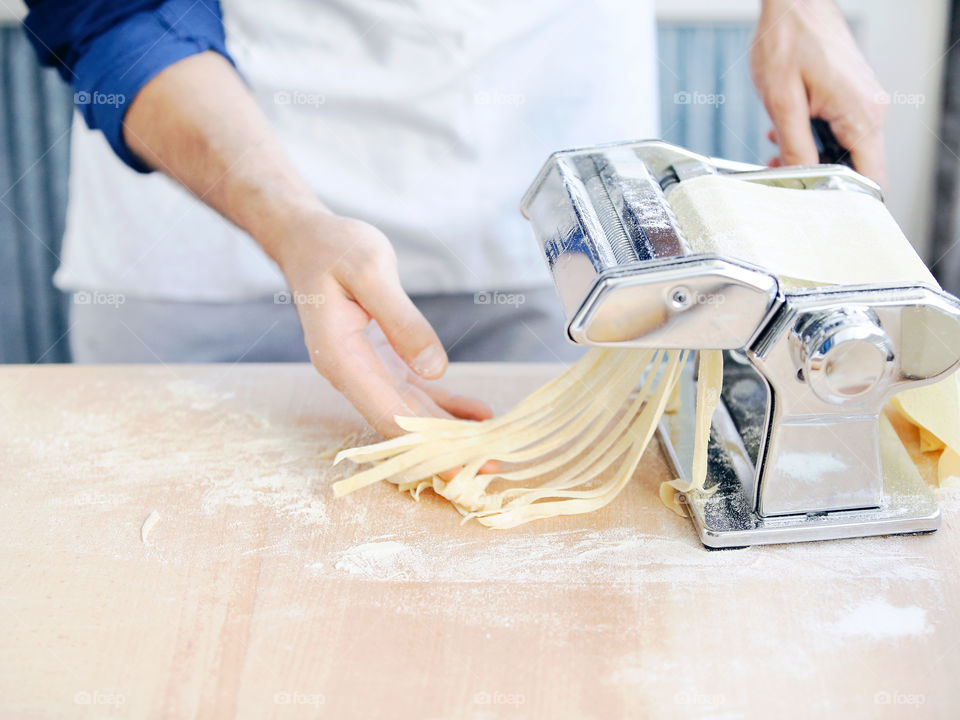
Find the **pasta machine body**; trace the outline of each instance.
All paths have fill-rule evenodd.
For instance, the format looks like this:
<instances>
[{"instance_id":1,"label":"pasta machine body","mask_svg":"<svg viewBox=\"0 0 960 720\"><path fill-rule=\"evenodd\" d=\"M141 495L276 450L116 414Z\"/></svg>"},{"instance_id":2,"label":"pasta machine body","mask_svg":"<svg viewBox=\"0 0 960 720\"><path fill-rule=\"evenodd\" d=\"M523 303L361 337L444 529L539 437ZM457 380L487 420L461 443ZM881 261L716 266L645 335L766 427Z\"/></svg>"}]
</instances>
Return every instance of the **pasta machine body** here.
<instances>
[{"instance_id":1,"label":"pasta machine body","mask_svg":"<svg viewBox=\"0 0 960 720\"><path fill-rule=\"evenodd\" d=\"M882 200L880 188L848 167L831 165L772 169L706 157L654 139L553 153L523 199L522 210L531 222L566 315L569 338L577 344L616 347L706 349L725 351L724 390L711 430L707 484L715 493L689 493L683 498L702 541L707 547L738 547L759 544L934 531L941 521L938 506L918 473L905 473L884 451L893 429L881 419L885 403L897 392L944 378L960 363L960 301L926 283L822 286L802 289L784 288L772 271L724 255L692 253L670 208L669 193L680 182L707 173L723 173L742 181L792 188L868 193ZM681 411L665 416L658 436L678 478L688 476L693 451L695 379L691 371L681 386Z\"/></svg>"}]
</instances>

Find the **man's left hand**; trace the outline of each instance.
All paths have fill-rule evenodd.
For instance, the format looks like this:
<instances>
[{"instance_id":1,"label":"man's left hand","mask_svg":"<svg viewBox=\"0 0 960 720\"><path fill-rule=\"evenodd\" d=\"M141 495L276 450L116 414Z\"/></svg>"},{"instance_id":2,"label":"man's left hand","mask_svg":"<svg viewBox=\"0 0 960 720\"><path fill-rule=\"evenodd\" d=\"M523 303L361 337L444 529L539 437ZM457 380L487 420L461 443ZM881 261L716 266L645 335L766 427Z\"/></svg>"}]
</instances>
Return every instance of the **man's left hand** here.
<instances>
[{"instance_id":1,"label":"man's left hand","mask_svg":"<svg viewBox=\"0 0 960 720\"><path fill-rule=\"evenodd\" d=\"M831 0L764 0L751 48L750 63L754 82L774 125L770 138L778 145L779 155L770 162L774 165L808 165L818 163L818 154L810 127L810 118L818 117L828 122L839 143L849 150L855 169L882 185L886 183L886 167L882 133L889 100L857 46L844 19Z\"/></svg>"}]
</instances>

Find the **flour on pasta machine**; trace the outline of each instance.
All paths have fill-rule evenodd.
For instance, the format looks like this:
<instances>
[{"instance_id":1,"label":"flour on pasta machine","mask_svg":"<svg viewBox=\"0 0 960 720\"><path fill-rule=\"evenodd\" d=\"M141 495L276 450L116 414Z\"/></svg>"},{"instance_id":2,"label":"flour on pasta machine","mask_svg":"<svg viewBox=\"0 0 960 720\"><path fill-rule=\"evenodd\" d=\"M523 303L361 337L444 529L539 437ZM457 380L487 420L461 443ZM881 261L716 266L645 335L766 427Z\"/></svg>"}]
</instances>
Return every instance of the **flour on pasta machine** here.
<instances>
[{"instance_id":1,"label":"flour on pasta machine","mask_svg":"<svg viewBox=\"0 0 960 720\"><path fill-rule=\"evenodd\" d=\"M693 252L672 209L670 197L684 183L707 174L782 188L868 194L883 203L880 188L848 167L833 165L771 169L705 157L660 141L644 141L554 153L523 199L523 212L531 222L558 291L571 341L588 346L725 350L723 398L713 419L706 486L718 488L713 494L690 493L684 499L703 544L713 548L937 530L941 516L935 501L917 473L903 473L886 455L880 418L887 400L897 392L940 379L956 368L960 357L960 302L931 282L912 281L796 286L762 265L720 252ZM681 384L681 410L665 416L658 435L678 478L688 477L693 450L695 374Z\"/></svg>"}]
</instances>

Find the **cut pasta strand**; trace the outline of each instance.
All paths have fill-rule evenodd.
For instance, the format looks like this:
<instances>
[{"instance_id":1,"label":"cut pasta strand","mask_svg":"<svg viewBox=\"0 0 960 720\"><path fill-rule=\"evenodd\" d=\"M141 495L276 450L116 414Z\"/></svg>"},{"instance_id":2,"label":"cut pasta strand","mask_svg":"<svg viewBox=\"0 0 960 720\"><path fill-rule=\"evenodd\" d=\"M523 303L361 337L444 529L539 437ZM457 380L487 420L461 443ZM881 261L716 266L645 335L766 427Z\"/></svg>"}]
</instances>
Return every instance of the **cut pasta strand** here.
<instances>
[{"instance_id":1,"label":"cut pasta strand","mask_svg":"<svg viewBox=\"0 0 960 720\"><path fill-rule=\"evenodd\" d=\"M465 517L492 528L508 528L540 518L589 512L609 504L631 480L669 404L676 404L676 387L690 352L678 350L627 350L593 349L561 375L542 386L501 417L480 422L438 418L397 417L397 423L410 434L372 445L341 451L334 462L350 459L370 466L333 485L337 497L386 479L417 499L426 488L445 498ZM700 362L694 466L689 484L676 481L670 486L687 492L703 491L706 474L706 451L712 413L719 399L722 364L720 352L703 351ZM480 473L480 468L493 459L504 469L496 473ZM438 474L450 468L459 468L453 478L446 481Z\"/></svg>"},{"instance_id":2,"label":"cut pasta strand","mask_svg":"<svg viewBox=\"0 0 960 720\"><path fill-rule=\"evenodd\" d=\"M686 514L677 497L677 493L711 492L716 488L705 491L710 433L712 417L719 403L722 386L723 360L721 350L707 350L700 353L698 370L694 449L690 480L686 484L678 479L662 482L659 493L661 500L668 508L681 515Z\"/></svg>"}]
</instances>

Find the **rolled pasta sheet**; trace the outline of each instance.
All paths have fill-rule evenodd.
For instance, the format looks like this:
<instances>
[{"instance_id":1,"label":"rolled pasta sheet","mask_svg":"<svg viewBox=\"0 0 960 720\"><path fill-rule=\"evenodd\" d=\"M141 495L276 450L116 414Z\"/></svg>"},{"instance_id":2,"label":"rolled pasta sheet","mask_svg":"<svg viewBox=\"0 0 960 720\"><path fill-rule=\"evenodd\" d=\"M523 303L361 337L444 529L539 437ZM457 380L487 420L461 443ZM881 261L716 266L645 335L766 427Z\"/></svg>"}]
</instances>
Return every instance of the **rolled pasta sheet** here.
<instances>
[{"instance_id":1,"label":"rolled pasta sheet","mask_svg":"<svg viewBox=\"0 0 960 720\"><path fill-rule=\"evenodd\" d=\"M832 190L795 189L770 186L720 175L706 175L681 182L669 196L669 203L694 253L717 253L756 264L776 274L782 286L788 288L842 284L918 281L937 287L936 281L901 230L881 200L863 193Z\"/></svg>"},{"instance_id":2,"label":"rolled pasta sheet","mask_svg":"<svg viewBox=\"0 0 960 720\"><path fill-rule=\"evenodd\" d=\"M907 420L918 428L921 452L941 452L938 465L938 481L941 486L952 486L960 483L960 375L953 373L945 379L933 384L902 392L892 398L891 405Z\"/></svg>"}]
</instances>

